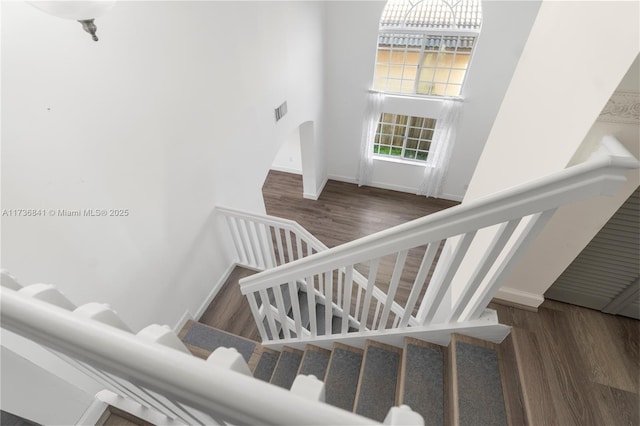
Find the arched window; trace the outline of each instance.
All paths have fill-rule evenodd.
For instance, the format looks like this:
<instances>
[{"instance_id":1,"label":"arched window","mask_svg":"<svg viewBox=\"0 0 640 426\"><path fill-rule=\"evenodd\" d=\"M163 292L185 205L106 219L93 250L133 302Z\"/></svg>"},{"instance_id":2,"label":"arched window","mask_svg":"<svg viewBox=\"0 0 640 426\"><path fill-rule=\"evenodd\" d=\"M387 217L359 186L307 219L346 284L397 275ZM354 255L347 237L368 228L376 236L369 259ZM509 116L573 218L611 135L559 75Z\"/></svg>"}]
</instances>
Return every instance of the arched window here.
<instances>
[{"instance_id":1,"label":"arched window","mask_svg":"<svg viewBox=\"0 0 640 426\"><path fill-rule=\"evenodd\" d=\"M375 160L424 165L424 174L417 193L435 197L440 196L448 169L463 101L463 89L482 22L481 0L388 0L380 21L375 68L373 90L370 94L364 121L358 179L359 184L370 184Z\"/></svg>"},{"instance_id":2,"label":"arched window","mask_svg":"<svg viewBox=\"0 0 640 426\"><path fill-rule=\"evenodd\" d=\"M455 97L461 95L466 74L482 21L481 0L389 0L383 12L380 23L374 81L374 90L387 93L432 96L446 96Z\"/></svg>"}]
</instances>

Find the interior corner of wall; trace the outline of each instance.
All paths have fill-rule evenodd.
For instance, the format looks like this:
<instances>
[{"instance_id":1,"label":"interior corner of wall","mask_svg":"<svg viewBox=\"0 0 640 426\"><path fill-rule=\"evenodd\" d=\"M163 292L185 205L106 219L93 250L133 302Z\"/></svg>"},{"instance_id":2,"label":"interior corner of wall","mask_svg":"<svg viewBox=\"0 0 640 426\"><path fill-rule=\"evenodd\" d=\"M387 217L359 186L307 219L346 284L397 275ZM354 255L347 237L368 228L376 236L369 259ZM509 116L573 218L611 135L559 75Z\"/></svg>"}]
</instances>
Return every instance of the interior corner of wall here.
<instances>
[{"instance_id":1,"label":"interior corner of wall","mask_svg":"<svg viewBox=\"0 0 640 426\"><path fill-rule=\"evenodd\" d=\"M315 193L306 192L306 190L303 194L303 198L308 199L314 200L318 200L318 199L327 183L329 179L330 178L326 177L325 178L319 187L319 188L316 189Z\"/></svg>"},{"instance_id":2,"label":"interior corner of wall","mask_svg":"<svg viewBox=\"0 0 640 426\"><path fill-rule=\"evenodd\" d=\"M210 291L207 296L201 304L197 309L193 315L187 310L176 327L177 328L183 320L185 324L188 319L184 319L189 315L192 319L196 319L201 317L209 306L213 301L218 293L222 288L235 268L238 262L231 262L227 268L222 274L218 281L212 286Z\"/></svg>"},{"instance_id":3,"label":"interior corner of wall","mask_svg":"<svg viewBox=\"0 0 640 426\"><path fill-rule=\"evenodd\" d=\"M194 320L194 317L188 309L187 309L179 320L173 328L174 332L177 334L181 331L189 320Z\"/></svg>"}]
</instances>

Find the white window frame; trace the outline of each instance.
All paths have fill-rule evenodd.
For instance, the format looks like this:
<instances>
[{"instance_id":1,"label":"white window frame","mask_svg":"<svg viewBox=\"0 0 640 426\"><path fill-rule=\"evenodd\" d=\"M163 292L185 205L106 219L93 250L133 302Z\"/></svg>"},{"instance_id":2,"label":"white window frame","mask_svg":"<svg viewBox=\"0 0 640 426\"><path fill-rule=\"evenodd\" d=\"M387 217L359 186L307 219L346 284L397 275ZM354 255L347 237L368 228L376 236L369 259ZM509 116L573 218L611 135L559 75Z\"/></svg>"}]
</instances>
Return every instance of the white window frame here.
<instances>
[{"instance_id":1,"label":"white window frame","mask_svg":"<svg viewBox=\"0 0 640 426\"><path fill-rule=\"evenodd\" d=\"M373 153L374 157L380 159L414 163L421 165L429 165L429 154L431 150L431 145L437 124L437 119L430 117L419 117L415 115L411 115L388 112L381 112L374 138L373 147ZM406 123L402 125L397 124L395 120L397 116L402 116L407 117ZM412 126L412 119L424 119L422 127ZM393 133L382 133L384 124L393 126ZM382 120L385 114L394 115L394 122L387 122ZM381 144L383 136L388 136L392 140L390 144ZM393 145L393 139L402 137L402 146L397 145ZM419 137L411 136L410 132L413 128L419 132ZM389 154L380 153L381 147L389 147ZM408 141L416 141L416 148L408 147ZM400 149L400 155L391 155L392 149ZM415 151L415 157L406 157L407 151ZM426 153L425 159L418 159L418 152L422 152ZM428 143L428 149L419 149L422 143ZM403 128L401 134L395 132L396 128ZM429 122L433 123L431 127L424 127ZM376 145L379 149L376 153Z\"/></svg>"},{"instance_id":2,"label":"white window frame","mask_svg":"<svg viewBox=\"0 0 640 426\"><path fill-rule=\"evenodd\" d=\"M389 28L379 29L378 33L379 37L386 35L417 35L422 36L422 44L419 48L404 48L404 52L411 51L418 51L419 55L415 77L413 80L413 88L412 93L383 90L373 89L382 92L402 96L414 96L432 98L437 99L462 97L464 88L473 59L480 30L470 29L461 30L459 29L436 29L432 28L418 29L407 27L393 27ZM451 70L464 70L464 75L463 79L459 85L460 89L459 93L455 95L450 95L424 94L418 93L419 86L421 82L420 78L426 50L426 42L431 37L456 37L473 38L473 45L469 54L469 59L465 69L449 67L449 77L446 82L434 82L432 79L431 83L444 84L447 88L451 83L449 81L451 74ZM374 72L374 82L379 78L377 70L379 64L386 65L390 68L394 64L391 62L379 62L379 55L380 51L386 49L386 45L381 45L377 42L376 58ZM386 74L385 81L389 81L389 73ZM447 68L434 67L434 70ZM403 49L397 49L399 52ZM403 64L403 71L405 64Z\"/></svg>"}]
</instances>

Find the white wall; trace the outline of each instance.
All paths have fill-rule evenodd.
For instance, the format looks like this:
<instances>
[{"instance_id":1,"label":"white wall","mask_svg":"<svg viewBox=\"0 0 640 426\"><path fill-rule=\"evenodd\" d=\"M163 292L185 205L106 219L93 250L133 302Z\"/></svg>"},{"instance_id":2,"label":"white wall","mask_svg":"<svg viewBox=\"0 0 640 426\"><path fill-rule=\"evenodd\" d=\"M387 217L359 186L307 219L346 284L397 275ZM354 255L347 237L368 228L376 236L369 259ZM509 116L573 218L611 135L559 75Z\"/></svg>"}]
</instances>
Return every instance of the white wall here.
<instances>
[{"instance_id":1,"label":"white wall","mask_svg":"<svg viewBox=\"0 0 640 426\"><path fill-rule=\"evenodd\" d=\"M25 284L42 281L57 284L74 302L103 301L110 303L134 329L153 321L175 323L187 309L194 311L231 262L222 247L218 248L210 215L216 204L262 212L261 186L282 138L292 133L302 121L320 121L321 106L315 96L320 91L321 69L322 4L308 2L121 2L97 22L100 41L95 44L77 23L48 16L22 2L2 4L2 181L3 209L129 209L128 217L2 217L3 266ZM287 99L290 112L276 125L272 109Z\"/></svg>"},{"instance_id":2,"label":"white wall","mask_svg":"<svg viewBox=\"0 0 640 426\"><path fill-rule=\"evenodd\" d=\"M272 165L270 169L297 174L302 174L302 162L300 140L300 133L299 129L296 129L286 136L279 149Z\"/></svg>"},{"instance_id":3,"label":"white wall","mask_svg":"<svg viewBox=\"0 0 640 426\"><path fill-rule=\"evenodd\" d=\"M3 410L43 425L74 425L93 400L93 396L82 391L3 346L0 349L0 365L2 372L0 379L0 406Z\"/></svg>"},{"instance_id":4,"label":"white wall","mask_svg":"<svg viewBox=\"0 0 640 426\"><path fill-rule=\"evenodd\" d=\"M640 50L637 18L639 5L635 2L565 2L545 1L542 6L471 182L464 202L521 183L566 167L580 148L595 120ZM579 204L555 215L532 249L519 264L504 285L497 297L532 306L541 304L543 293L624 200L637 184L637 175L629 175L635 181L626 186L616 198L602 198ZM634 134L622 135L631 149L637 154L637 128ZM597 139L607 131L606 126L595 125L590 138ZM471 250L481 254L483 247L476 247Z\"/></svg>"},{"instance_id":5,"label":"white wall","mask_svg":"<svg viewBox=\"0 0 640 426\"><path fill-rule=\"evenodd\" d=\"M463 197L484 144L536 15L540 1L484 1L483 6L483 25L464 90L465 104L462 112L456 144L453 151L450 170L444 184L443 197L460 201ZM329 176L335 179L354 182L356 177L363 116L365 110L367 91L372 85L378 24L385 2L332 2L329 6L328 20L331 24L331 31L327 39L327 144L329 151ZM374 186L415 193L423 175L423 167L375 160L372 178ZM434 111L430 102L422 102L410 113L439 115L440 110Z\"/></svg>"},{"instance_id":6,"label":"white wall","mask_svg":"<svg viewBox=\"0 0 640 426\"><path fill-rule=\"evenodd\" d=\"M372 85L373 79L373 65L375 60L379 20L387 0L378 1L330 1L326 3L326 36L324 42L325 72L324 80L325 112L326 125L325 134L328 175L331 179L354 182L358 166L362 124L366 103L367 92Z\"/></svg>"},{"instance_id":7,"label":"white wall","mask_svg":"<svg viewBox=\"0 0 640 426\"><path fill-rule=\"evenodd\" d=\"M321 124L323 4L314 2L120 2L106 15L96 20L100 42L93 42L77 22L59 19L45 14L23 2L2 2L2 209L44 209L45 217L2 217L2 264L25 285L37 282L55 283L76 305L91 301L108 302L135 331L153 322L174 325L187 313L196 314L233 262L217 235L216 222L210 217L216 204L258 212L264 211L261 187L281 140L305 121ZM58 217L47 212L60 209L128 209L127 217ZM289 113L276 125L272 109L287 100Z\"/></svg>"}]
</instances>

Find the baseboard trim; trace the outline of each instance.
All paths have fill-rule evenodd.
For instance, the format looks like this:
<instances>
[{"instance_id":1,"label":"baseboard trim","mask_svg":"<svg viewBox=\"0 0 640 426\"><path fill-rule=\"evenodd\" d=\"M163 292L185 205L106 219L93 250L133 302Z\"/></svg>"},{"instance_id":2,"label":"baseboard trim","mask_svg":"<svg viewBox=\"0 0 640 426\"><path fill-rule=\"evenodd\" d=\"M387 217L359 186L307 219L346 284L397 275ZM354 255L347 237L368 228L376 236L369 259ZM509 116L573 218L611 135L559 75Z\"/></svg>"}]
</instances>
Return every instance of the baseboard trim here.
<instances>
[{"instance_id":1,"label":"baseboard trim","mask_svg":"<svg viewBox=\"0 0 640 426\"><path fill-rule=\"evenodd\" d=\"M184 313L178 322L174 327L173 329L176 334L179 334L189 320L193 320L193 317L189 311L188 310L184 312Z\"/></svg>"},{"instance_id":2,"label":"baseboard trim","mask_svg":"<svg viewBox=\"0 0 640 426\"><path fill-rule=\"evenodd\" d=\"M271 170L287 173L295 174L298 175L302 175L302 171L300 170L286 167L276 166L271 166L270 169Z\"/></svg>"},{"instance_id":3,"label":"baseboard trim","mask_svg":"<svg viewBox=\"0 0 640 426\"><path fill-rule=\"evenodd\" d=\"M493 298L491 302L495 304L503 305L504 306L511 307L515 308L532 312L538 312L538 308L510 301L497 298Z\"/></svg>"},{"instance_id":4,"label":"baseboard trim","mask_svg":"<svg viewBox=\"0 0 640 426\"><path fill-rule=\"evenodd\" d=\"M439 198L451 201L462 202L464 198L464 195L460 195L443 193Z\"/></svg>"},{"instance_id":5,"label":"baseboard trim","mask_svg":"<svg viewBox=\"0 0 640 426\"><path fill-rule=\"evenodd\" d=\"M338 175L329 175L328 178L329 179L342 182L354 184L358 184L356 179L350 177Z\"/></svg>"},{"instance_id":6,"label":"baseboard trim","mask_svg":"<svg viewBox=\"0 0 640 426\"><path fill-rule=\"evenodd\" d=\"M371 183L366 185L366 186L399 192L407 193L417 195L417 188L391 184L389 184L382 182L371 182ZM344 176L336 175L330 175L329 178L337 181L354 184L358 184L356 179ZM438 199L443 199L451 201L462 202L464 196L452 194L442 194Z\"/></svg>"},{"instance_id":7,"label":"baseboard trim","mask_svg":"<svg viewBox=\"0 0 640 426\"><path fill-rule=\"evenodd\" d=\"M314 200L318 200L327 183L329 179L329 177L325 177L325 179L317 190L315 194L311 194L306 192L303 193L303 198L308 199Z\"/></svg>"},{"instance_id":8,"label":"baseboard trim","mask_svg":"<svg viewBox=\"0 0 640 426\"><path fill-rule=\"evenodd\" d=\"M503 300L503 304L509 303L521 309L536 310L544 301L544 296L511 288L503 287L496 292L495 299Z\"/></svg>"},{"instance_id":9,"label":"baseboard trim","mask_svg":"<svg viewBox=\"0 0 640 426\"><path fill-rule=\"evenodd\" d=\"M319 194L314 194L306 193L307 192L303 193L303 198L305 199L314 200L314 201L318 200L319 196Z\"/></svg>"}]
</instances>

